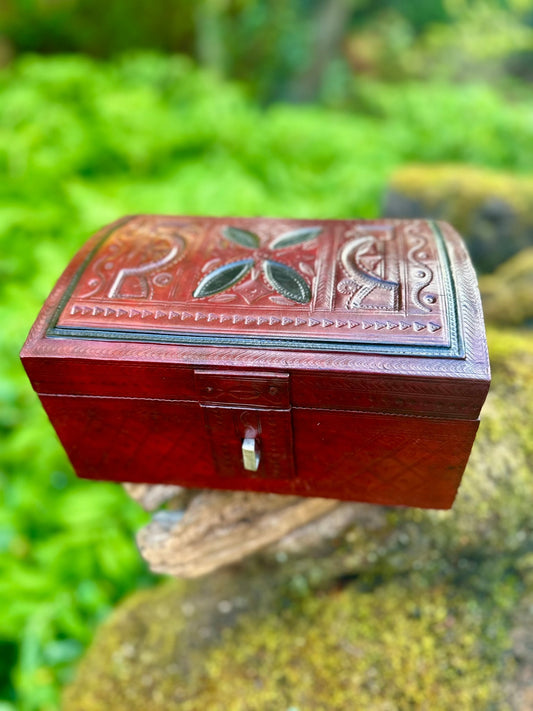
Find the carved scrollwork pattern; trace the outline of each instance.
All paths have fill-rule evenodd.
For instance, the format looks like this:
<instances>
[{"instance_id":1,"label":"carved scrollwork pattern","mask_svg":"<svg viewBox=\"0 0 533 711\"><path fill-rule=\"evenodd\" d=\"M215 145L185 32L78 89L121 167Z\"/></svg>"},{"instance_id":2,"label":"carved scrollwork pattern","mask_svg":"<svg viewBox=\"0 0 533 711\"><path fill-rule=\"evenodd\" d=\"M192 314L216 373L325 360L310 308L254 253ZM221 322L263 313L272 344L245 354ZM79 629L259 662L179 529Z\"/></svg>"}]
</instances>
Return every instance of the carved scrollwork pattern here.
<instances>
[{"instance_id":1,"label":"carved scrollwork pattern","mask_svg":"<svg viewBox=\"0 0 533 711\"><path fill-rule=\"evenodd\" d=\"M342 294L347 294L346 309L361 309L398 311L400 304L400 284L398 278L398 262L390 252L389 246L394 234L391 229L372 234L363 234L355 237L349 241L340 249L340 261L347 278L341 279L337 286L337 291Z\"/></svg>"},{"instance_id":2,"label":"carved scrollwork pattern","mask_svg":"<svg viewBox=\"0 0 533 711\"><path fill-rule=\"evenodd\" d=\"M430 285L434 277L433 271L429 266L427 262L428 258L428 242L426 237L420 228L420 222L416 221L406 227L405 231L409 248L407 255L410 275L410 296L411 304L422 313L430 313L437 300L436 294L427 293L423 293L426 288Z\"/></svg>"},{"instance_id":3,"label":"carved scrollwork pattern","mask_svg":"<svg viewBox=\"0 0 533 711\"><path fill-rule=\"evenodd\" d=\"M109 300L118 299L150 300L158 297L164 299L174 275L170 271L183 256L186 246L186 240L175 226L166 224L154 225L146 220L139 220L134 227L130 224L125 226L118 234L103 247L89 267L85 276L86 290L80 290L79 298L84 299L102 297Z\"/></svg>"}]
</instances>

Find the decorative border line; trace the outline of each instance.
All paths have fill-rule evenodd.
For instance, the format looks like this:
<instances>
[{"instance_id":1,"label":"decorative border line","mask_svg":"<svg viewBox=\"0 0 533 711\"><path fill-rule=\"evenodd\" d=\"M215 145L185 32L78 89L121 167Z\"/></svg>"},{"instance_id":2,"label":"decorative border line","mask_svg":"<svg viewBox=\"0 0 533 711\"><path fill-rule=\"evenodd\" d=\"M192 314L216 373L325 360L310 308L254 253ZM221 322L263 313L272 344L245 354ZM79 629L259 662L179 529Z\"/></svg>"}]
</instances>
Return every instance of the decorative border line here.
<instances>
[{"instance_id":1,"label":"decorative border line","mask_svg":"<svg viewBox=\"0 0 533 711\"><path fill-rule=\"evenodd\" d=\"M442 273L444 290L446 302L446 308L443 313L449 320L450 349L461 355L455 356L465 358L465 346L463 334L463 325L458 306L457 292L452 274L452 269L451 262L445 239L439 227L435 221L427 221L432 229L436 239L437 248L443 265Z\"/></svg>"},{"instance_id":2,"label":"decorative border line","mask_svg":"<svg viewBox=\"0 0 533 711\"><path fill-rule=\"evenodd\" d=\"M108 318L113 317L118 318L122 317L160 320L163 319L184 321L192 319L196 322L203 320L210 322L241 324L245 325L260 325L302 326L326 328L332 326L351 329L359 327L365 330L371 329L378 330L384 329L393 330L397 328L401 331L412 329L415 333L425 329L432 333L442 329L441 325L433 321L427 323L389 320L383 321L373 321L364 319L360 321L349 319L306 318L298 317L254 315L235 315L211 313L168 310L161 308L154 309L125 307L91 306L75 304L70 309L71 316L77 314L98 316Z\"/></svg>"},{"instance_id":3,"label":"decorative border line","mask_svg":"<svg viewBox=\"0 0 533 711\"><path fill-rule=\"evenodd\" d=\"M84 271L102 245L115 231L132 218L128 218L104 235L86 257L66 290L51 320L46 333L47 337L132 342L160 343L182 345L203 345L265 349L325 351L393 355L405 355L465 359L464 343L460 329L460 319L456 301L456 291L446 242L438 226L432 221L427 221L433 232L443 267L442 276L447 308L445 312L449 319L450 346L427 346L411 344L382 344L365 341L328 340L280 336L266 337L257 334L241 335L218 333L183 333L143 330L122 330L102 328L66 327L57 325L60 316L66 307ZM426 328L433 332L440 329L441 325L434 322L423 324L419 322L354 320L350 319L325 319L254 316L233 316L175 311L104 307L74 306L72 308L88 309L93 314L99 309L98 315L131 317L145 314L155 319L174 318L214 321L261 325L275 319L282 326L297 326L302 325L327 327L331 326L380 330L384 328L390 330L397 327L401 330L412 329L416 332Z\"/></svg>"}]
</instances>

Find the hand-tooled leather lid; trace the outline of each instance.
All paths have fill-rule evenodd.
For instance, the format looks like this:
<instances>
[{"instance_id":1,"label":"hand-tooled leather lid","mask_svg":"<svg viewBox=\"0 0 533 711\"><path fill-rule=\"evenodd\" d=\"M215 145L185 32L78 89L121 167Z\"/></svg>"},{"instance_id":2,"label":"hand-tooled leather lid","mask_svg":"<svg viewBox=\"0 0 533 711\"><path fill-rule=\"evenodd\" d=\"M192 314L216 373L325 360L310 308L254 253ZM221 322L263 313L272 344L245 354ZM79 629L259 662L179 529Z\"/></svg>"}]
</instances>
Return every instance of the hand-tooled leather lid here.
<instances>
[{"instance_id":1,"label":"hand-tooled leather lid","mask_svg":"<svg viewBox=\"0 0 533 711\"><path fill-rule=\"evenodd\" d=\"M140 216L132 218L101 238L71 281L48 332L48 336L226 346L380 353L464 358L453 269L447 243L437 225L426 221L352 221Z\"/></svg>"}]
</instances>

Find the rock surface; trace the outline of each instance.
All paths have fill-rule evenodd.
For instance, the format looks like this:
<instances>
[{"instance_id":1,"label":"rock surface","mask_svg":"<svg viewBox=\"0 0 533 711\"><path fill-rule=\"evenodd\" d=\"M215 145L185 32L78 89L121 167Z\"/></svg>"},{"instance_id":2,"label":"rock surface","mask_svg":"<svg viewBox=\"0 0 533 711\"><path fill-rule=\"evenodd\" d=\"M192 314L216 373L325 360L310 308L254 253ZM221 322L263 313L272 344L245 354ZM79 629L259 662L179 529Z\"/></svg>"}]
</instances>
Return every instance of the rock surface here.
<instances>
[{"instance_id":1,"label":"rock surface","mask_svg":"<svg viewBox=\"0 0 533 711\"><path fill-rule=\"evenodd\" d=\"M480 288L485 316L487 322L506 327L524 324L533 325L533 246L521 251L498 268L493 274L483 276L480 280Z\"/></svg>"},{"instance_id":2,"label":"rock surface","mask_svg":"<svg viewBox=\"0 0 533 711\"><path fill-rule=\"evenodd\" d=\"M485 408L478 438L454 510L445 512L344 505L324 514L242 561L199 579L175 581L138 593L122 604L102 627L64 698L64 711L196 710L262 711L296 709L310 711L415 709L478 711L506 708L523 711L530 708L533 649L531 642L533 584L530 546L533 485L533 336L494 331L490 338L494 383ZM326 534L329 516L341 517L338 529Z\"/></svg>"},{"instance_id":3,"label":"rock surface","mask_svg":"<svg viewBox=\"0 0 533 711\"><path fill-rule=\"evenodd\" d=\"M429 217L448 221L457 229L466 241L475 266L480 272L489 273L502 263L524 248L533 245L533 216L530 208L533 203L533 177L513 175L486 170L466 165L412 165L400 169L393 175L385 197L382 212L385 217Z\"/></svg>"}]
</instances>

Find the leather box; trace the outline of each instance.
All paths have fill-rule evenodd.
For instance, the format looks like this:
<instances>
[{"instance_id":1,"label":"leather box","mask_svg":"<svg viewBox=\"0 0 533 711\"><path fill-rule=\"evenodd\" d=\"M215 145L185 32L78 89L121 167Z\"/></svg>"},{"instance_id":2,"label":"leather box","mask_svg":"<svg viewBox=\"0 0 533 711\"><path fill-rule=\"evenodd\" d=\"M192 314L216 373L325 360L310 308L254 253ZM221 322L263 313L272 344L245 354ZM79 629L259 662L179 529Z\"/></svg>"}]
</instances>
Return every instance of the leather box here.
<instances>
[{"instance_id":1,"label":"leather box","mask_svg":"<svg viewBox=\"0 0 533 711\"><path fill-rule=\"evenodd\" d=\"M20 354L28 375L78 475L88 478L281 493L433 508L451 507L477 430L479 412L489 386L490 376L480 301L474 272L460 237L447 224L418 220L355 221L138 216L124 218L96 234L71 261L43 308Z\"/></svg>"}]
</instances>

